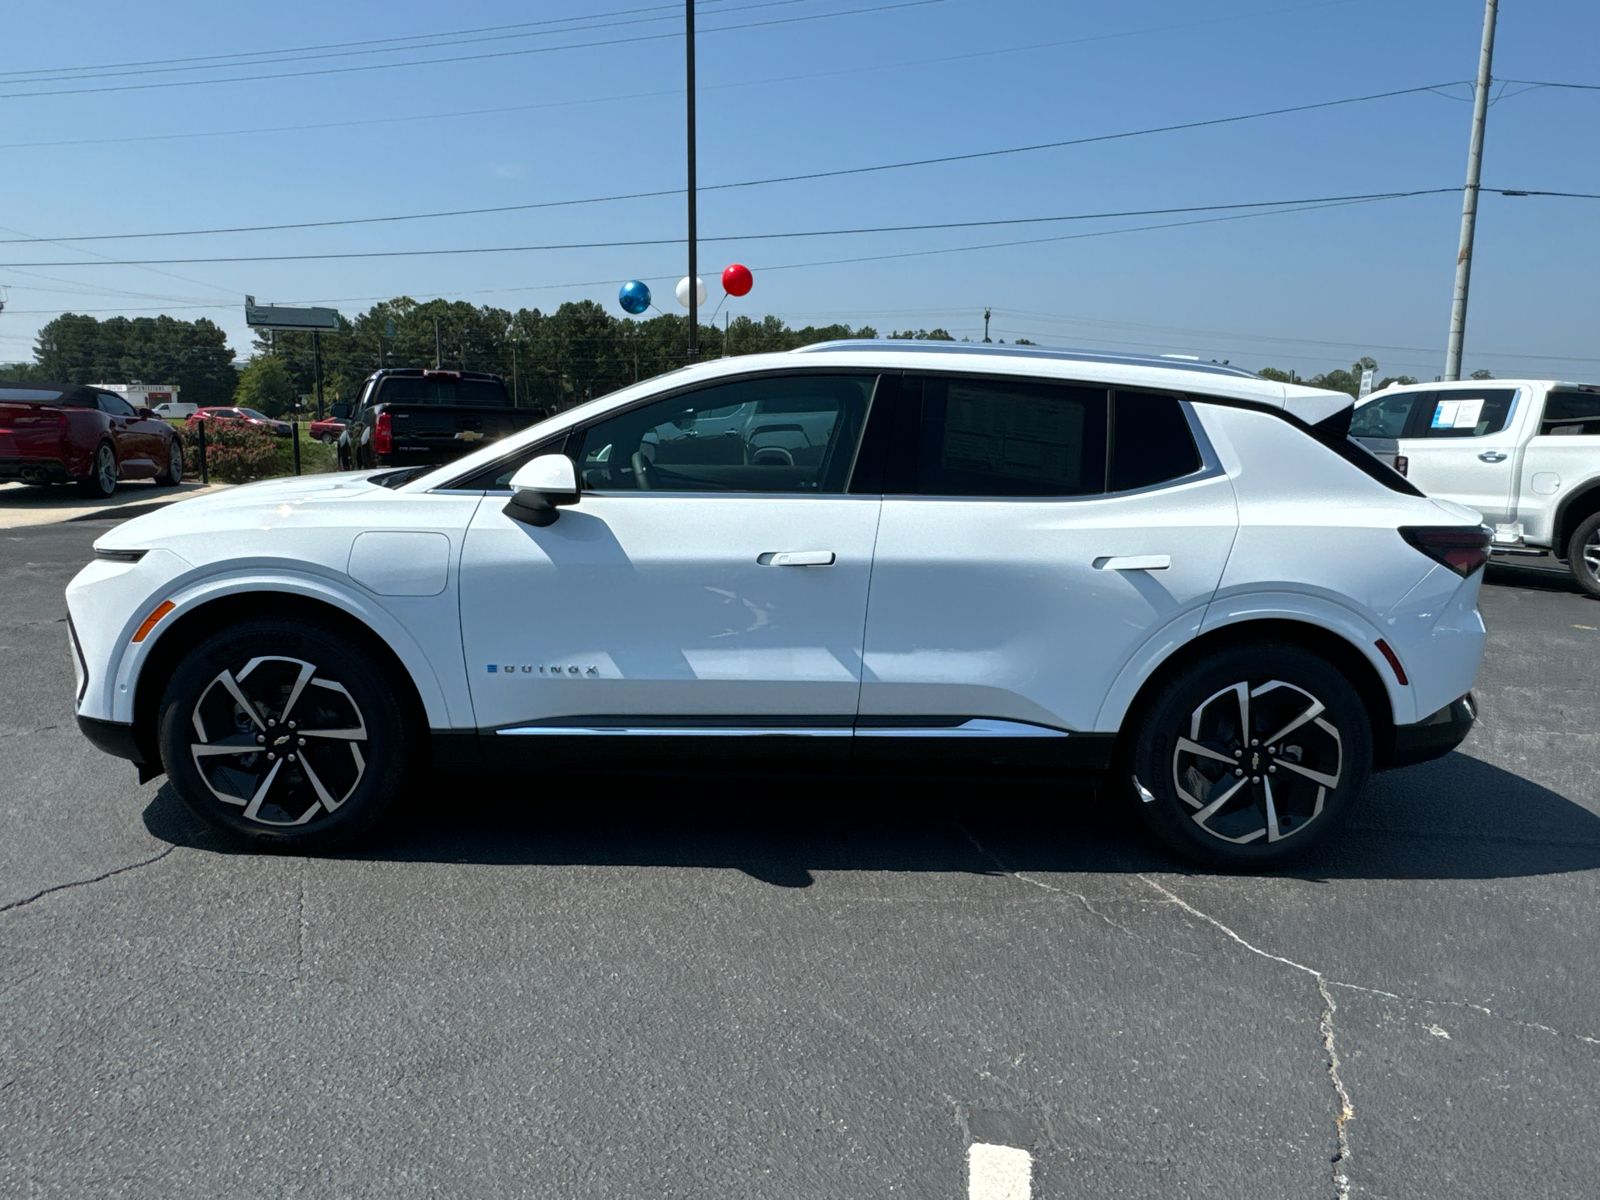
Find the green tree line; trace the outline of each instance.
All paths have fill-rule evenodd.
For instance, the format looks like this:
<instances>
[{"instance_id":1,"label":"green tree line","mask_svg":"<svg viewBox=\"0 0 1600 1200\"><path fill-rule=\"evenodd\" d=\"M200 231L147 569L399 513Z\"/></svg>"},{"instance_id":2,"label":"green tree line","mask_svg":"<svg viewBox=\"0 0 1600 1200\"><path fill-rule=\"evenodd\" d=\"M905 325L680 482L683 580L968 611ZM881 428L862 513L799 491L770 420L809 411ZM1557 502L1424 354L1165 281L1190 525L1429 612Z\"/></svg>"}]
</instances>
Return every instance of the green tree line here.
<instances>
[{"instance_id":1,"label":"green tree line","mask_svg":"<svg viewBox=\"0 0 1600 1200\"><path fill-rule=\"evenodd\" d=\"M66 313L46 324L36 337L33 363L5 367L3 377L17 382L116 383L178 383L183 401L201 404L226 404L231 400L237 383L234 351L227 346L225 332L209 320L184 321L165 316L137 318L115 317L102 321L90 315Z\"/></svg>"},{"instance_id":2,"label":"green tree line","mask_svg":"<svg viewBox=\"0 0 1600 1200\"><path fill-rule=\"evenodd\" d=\"M419 367L491 372L504 377L521 405L557 411L684 365L687 361L688 322L683 316L663 315L640 320L615 316L593 301L567 302L548 314L538 309L511 310L442 300L422 301L401 297L375 305L320 337L325 398L349 398L371 372L382 367ZM270 412L281 397L312 394L314 377L311 334L280 331L256 338L255 355L241 380L241 400ZM828 340L878 337L876 329L838 324L793 329L773 315L758 320L741 315L723 326L703 324L698 332L701 359L784 350Z\"/></svg>"}]
</instances>

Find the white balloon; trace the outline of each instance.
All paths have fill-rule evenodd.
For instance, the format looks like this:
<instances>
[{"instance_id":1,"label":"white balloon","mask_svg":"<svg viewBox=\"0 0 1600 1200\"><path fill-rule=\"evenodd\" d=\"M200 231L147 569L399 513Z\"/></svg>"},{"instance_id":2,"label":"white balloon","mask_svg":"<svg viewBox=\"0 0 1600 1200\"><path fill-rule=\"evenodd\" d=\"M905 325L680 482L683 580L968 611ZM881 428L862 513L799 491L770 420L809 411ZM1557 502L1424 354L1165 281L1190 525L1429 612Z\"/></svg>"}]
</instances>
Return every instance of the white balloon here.
<instances>
[{"instance_id":1,"label":"white balloon","mask_svg":"<svg viewBox=\"0 0 1600 1200\"><path fill-rule=\"evenodd\" d=\"M689 278L685 277L678 282L676 289L676 297L679 303L686 309L690 307ZM707 286L703 278L696 277L695 282L696 286L698 306L703 307L707 304L708 294Z\"/></svg>"}]
</instances>

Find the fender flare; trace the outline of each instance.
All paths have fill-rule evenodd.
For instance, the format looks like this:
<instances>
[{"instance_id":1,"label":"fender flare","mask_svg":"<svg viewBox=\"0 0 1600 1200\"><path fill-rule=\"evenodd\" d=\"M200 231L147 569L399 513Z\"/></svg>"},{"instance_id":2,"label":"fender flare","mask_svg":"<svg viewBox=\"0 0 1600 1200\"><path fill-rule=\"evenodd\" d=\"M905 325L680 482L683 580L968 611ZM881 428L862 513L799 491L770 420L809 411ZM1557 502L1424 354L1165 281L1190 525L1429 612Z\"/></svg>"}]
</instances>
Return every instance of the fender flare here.
<instances>
[{"instance_id":1,"label":"fender flare","mask_svg":"<svg viewBox=\"0 0 1600 1200\"><path fill-rule=\"evenodd\" d=\"M1565 542L1574 530L1567 525L1569 511L1575 502L1595 496L1600 492L1600 475L1588 478L1573 486L1557 505L1550 528L1552 553L1558 557L1564 557L1566 550Z\"/></svg>"},{"instance_id":2,"label":"fender flare","mask_svg":"<svg viewBox=\"0 0 1600 1200\"><path fill-rule=\"evenodd\" d=\"M433 665L416 641L398 620L355 590L325 579L280 570L248 568L191 580L163 597L175 605L156 628L155 635L136 645L123 638L124 650L113 670L111 720L132 724L139 673L162 638L185 615L214 600L249 593L272 592L285 593L328 604L365 625L391 649L409 675L421 701L431 728L451 728L453 724L443 687Z\"/></svg>"},{"instance_id":3,"label":"fender flare","mask_svg":"<svg viewBox=\"0 0 1600 1200\"><path fill-rule=\"evenodd\" d=\"M1385 635L1376 624L1352 608L1323 597L1295 592L1267 591L1235 595L1212 600L1196 632L1187 637L1174 637L1176 622L1167 624L1146 640L1125 665L1108 692L1094 725L1096 731L1117 732L1145 684L1171 656L1206 634L1253 621L1270 620L1298 622L1338 636L1362 654L1375 671L1388 696L1394 724L1410 724L1419 719L1410 689L1400 685L1375 643Z\"/></svg>"}]
</instances>

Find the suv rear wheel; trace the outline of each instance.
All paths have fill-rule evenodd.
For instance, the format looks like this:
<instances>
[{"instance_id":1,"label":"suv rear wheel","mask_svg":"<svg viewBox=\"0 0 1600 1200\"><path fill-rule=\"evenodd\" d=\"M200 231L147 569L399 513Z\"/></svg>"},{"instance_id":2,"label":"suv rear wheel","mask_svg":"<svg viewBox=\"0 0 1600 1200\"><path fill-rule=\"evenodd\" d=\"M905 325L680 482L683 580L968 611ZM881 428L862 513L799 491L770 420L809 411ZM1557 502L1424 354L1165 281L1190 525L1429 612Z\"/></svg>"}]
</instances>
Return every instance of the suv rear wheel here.
<instances>
[{"instance_id":1,"label":"suv rear wheel","mask_svg":"<svg viewBox=\"0 0 1600 1200\"><path fill-rule=\"evenodd\" d=\"M1600 598L1600 511L1589 517L1578 526L1568 543L1567 551L1569 568L1575 580L1589 595Z\"/></svg>"},{"instance_id":2,"label":"suv rear wheel","mask_svg":"<svg viewBox=\"0 0 1600 1200\"><path fill-rule=\"evenodd\" d=\"M158 724L162 762L181 800L200 820L225 833L270 848L299 851L326 850L350 840L375 823L397 796L412 756L395 683L365 657L351 652L339 632L306 619L254 619L219 631L195 646L176 668L162 700Z\"/></svg>"},{"instance_id":3,"label":"suv rear wheel","mask_svg":"<svg viewBox=\"0 0 1600 1200\"><path fill-rule=\"evenodd\" d=\"M1340 823L1368 781L1372 760L1372 735L1366 709L1349 681L1329 663L1307 650L1283 642L1225 648L1188 667L1140 709L1128 758L1130 799L1143 822L1179 855L1210 865L1245 869L1266 867L1312 848Z\"/></svg>"}]
</instances>

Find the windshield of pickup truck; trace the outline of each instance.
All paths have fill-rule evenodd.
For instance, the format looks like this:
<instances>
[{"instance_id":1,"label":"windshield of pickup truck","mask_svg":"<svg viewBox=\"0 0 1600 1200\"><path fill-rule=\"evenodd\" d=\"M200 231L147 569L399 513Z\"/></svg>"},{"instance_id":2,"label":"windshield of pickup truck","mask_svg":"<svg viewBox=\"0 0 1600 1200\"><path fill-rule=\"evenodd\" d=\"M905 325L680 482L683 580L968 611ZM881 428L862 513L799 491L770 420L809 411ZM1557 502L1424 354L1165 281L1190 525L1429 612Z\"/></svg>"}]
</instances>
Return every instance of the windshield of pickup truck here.
<instances>
[{"instance_id":1,"label":"windshield of pickup truck","mask_svg":"<svg viewBox=\"0 0 1600 1200\"><path fill-rule=\"evenodd\" d=\"M505 407L512 407L510 395L503 384L497 380L439 379L408 377L389 377L380 382L376 397L369 398L369 403L395 403Z\"/></svg>"}]
</instances>

